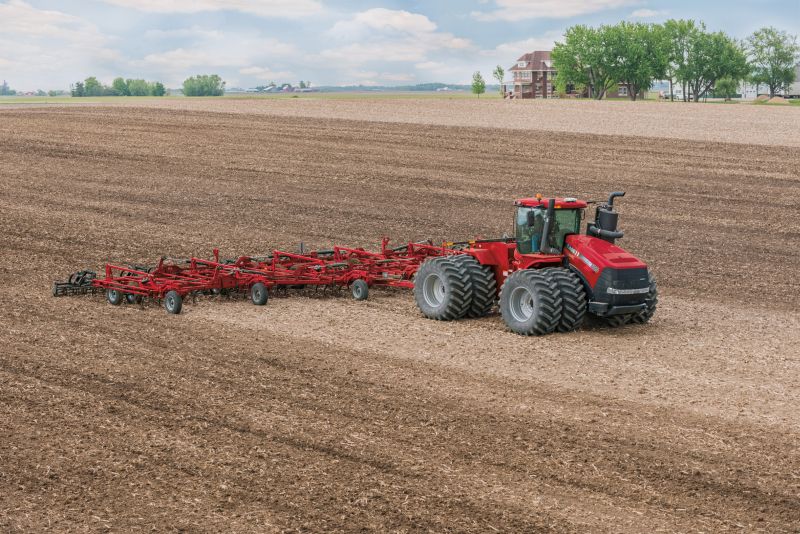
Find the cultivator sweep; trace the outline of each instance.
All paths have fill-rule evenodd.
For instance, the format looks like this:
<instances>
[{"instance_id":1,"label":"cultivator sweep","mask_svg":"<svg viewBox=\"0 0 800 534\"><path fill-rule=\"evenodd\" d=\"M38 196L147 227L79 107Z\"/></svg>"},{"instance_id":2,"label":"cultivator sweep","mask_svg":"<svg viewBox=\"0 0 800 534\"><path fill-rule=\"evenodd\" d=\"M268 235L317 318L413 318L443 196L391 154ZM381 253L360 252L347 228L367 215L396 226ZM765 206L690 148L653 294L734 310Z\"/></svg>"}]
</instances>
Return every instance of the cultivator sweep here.
<instances>
[{"instance_id":1,"label":"cultivator sweep","mask_svg":"<svg viewBox=\"0 0 800 534\"><path fill-rule=\"evenodd\" d=\"M487 315L497 305L508 329L523 335L539 335L576 330L590 313L611 327L648 322L656 311L657 285L646 264L614 243L624 235L617 227L618 214L614 209L614 199L625 194L618 191L602 204L569 198L525 198L515 201L514 237L435 245L430 241L391 248L385 237L378 252L339 246L326 250L291 252L276 250L266 256L243 256L222 261L216 248L212 258L162 259L154 266L106 264L104 277L87 270L72 274L66 281L55 282L52 293L56 296L104 292L109 303L115 305L153 300L162 302L169 313L179 314L186 296L239 293L248 295L255 305L266 305L270 293L281 288L349 288L355 300L366 300L370 287L381 286L413 288L417 305L424 316L437 320L456 320L466 317L475 318ZM599 204L583 235L579 232L587 207L593 203Z\"/></svg>"}]
</instances>

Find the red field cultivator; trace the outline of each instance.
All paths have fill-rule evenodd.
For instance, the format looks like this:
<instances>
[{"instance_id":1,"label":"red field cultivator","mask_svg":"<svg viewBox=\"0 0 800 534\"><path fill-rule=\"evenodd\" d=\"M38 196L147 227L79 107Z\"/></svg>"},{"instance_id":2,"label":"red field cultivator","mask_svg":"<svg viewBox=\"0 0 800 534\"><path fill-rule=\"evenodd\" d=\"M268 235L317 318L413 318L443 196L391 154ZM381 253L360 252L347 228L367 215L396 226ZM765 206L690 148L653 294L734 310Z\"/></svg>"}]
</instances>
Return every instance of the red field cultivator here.
<instances>
[{"instance_id":1,"label":"red field cultivator","mask_svg":"<svg viewBox=\"0 0 800 534\"><path fill-rule=\"evenodd\" d=\"M611 326L648 322L655 312L657 301L656 283L646 264L614 244L624 233L617 230L618 213L613 208L614 199L625 193L612 193L607 202L597 206L594 221L587 223L585 236L580 234L580 224L590 203L572 198L528 198L516 200L515 237L452 243L411 243L391 249L384 238L379 252L338 246L328 250L296 253L276 250L265 256L243 256L222 261L216 248L212 258L162 259L153 267L107 264L103 278L90 271L80 271L53 285L54 296L104 291L109 304L138 303L145 299L161 301L169 313L179 314L186 296L239 293L248 295L255 305L266 305L269 293L279 289L315 287L349 288L355 300L366 300L370 286L412 287L418 307L426 317L442 321L486 316L498 302L503 320L512 331L526 335L541 335L556 331L565 332L579 328L589 313Z\"/></svg>"},{"instance_id":2,"label":"red field cultivator","mask_svg":"<svg viewBox=\"0 0 800 534\"><path fill-rule=\"evenodd\" d=\"M400 247L388 248L388 239L384 239L379 253L363 249L336 246L329 250L296 253L276 250L265 256L242 256L235 259L220 260L218 249L213 250L213 259L192 258L180 259L161 258L153 267L107 264L104 278L91 271L82 271L54 284L53 294L57 296L105 291L108 302L116 306L123 302L136 303L146 299L163 301L167 312L176 314L181 311L184 298L190 295L241 292L248 294L255 305L267 304L269 291L280 288L304 288L308 286L350 288L355 299L362 300L367 299L369 286L413 287L412 277L422 262L429 258L455 253L447 248L426 243L410 243Z\"/></svg>"}]
</instances>

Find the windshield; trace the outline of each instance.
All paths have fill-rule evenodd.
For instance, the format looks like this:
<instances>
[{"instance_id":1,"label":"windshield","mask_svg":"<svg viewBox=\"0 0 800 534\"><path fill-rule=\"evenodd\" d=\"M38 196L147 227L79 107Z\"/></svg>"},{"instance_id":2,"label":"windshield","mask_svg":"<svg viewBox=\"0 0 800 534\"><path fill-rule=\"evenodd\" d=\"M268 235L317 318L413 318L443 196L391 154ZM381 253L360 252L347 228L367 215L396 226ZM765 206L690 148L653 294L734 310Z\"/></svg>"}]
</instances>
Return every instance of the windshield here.
<instances>
[{"instance_id":1,"label":"windshield","mask_svg":"<svg viewBox=\"0 0 800 534\"><path fill-rule=\"evenodd\" d=\"M541 241L546 209L539 207L535 208L519 207L517 211L517 216L515 222L515 234L517 242L517 248L521 254L539 253L542 245ZM563 247L565 237L570 234L579 233L581 214L581 209L556 209L554 220L551 226L548 239L548 245L560 251ZM529 224L529 217L532 217L533 226Z\"/></svg>"}]
</instances>

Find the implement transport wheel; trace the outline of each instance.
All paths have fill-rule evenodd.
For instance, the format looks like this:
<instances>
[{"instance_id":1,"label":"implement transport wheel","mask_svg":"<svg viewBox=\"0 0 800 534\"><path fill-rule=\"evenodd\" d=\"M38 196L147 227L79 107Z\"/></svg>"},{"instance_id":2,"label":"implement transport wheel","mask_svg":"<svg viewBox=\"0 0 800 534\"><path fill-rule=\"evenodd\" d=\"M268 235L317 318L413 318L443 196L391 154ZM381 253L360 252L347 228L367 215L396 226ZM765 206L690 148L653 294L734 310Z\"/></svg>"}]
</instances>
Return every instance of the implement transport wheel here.
<instances>
[{"instance_id":1,"label":"implement transport wheel","mask_svg":"<svg viewBox=\"0 0 800 534\"><path fill-rule=\"evenodd\" d=\"M254 304L260 306L266 305L268 300L268 294L267 289L264 283L258 282L251 287L250 294L251 299Z\"/></svg>"},{"instance_id":2,"label":"implement transport wheel","mask_svg":"<svg viewBox=\"0 0 800 534\"><path fill-rule=\"evenodd\" d=\"M425 261L417 271L414 284L414 294L416 302L419 308L426 317L437 320L453 320L463 318L469 311L473 296L472 285L469 274L460 262L453 261L450 257L437 257Z\"/></svg>"},{"instance_id":3,"label":"implement transport wheel","mask_svg":"<svg viewBox=\"0 0 800 534\"><path fill-rule=\"evenodd\" d=\"M489 266L481 265L476 258L468 254L460 254L451 257L452 260L457 263L467 271L472 287L472 299L465 317L472 318L477 318L484 317L489 314L495 303L497 296L496 280L492 268Z\"/></svg>"},{"instance_id":4,"label":"implement transport wheel","mask_svg":"<svg viewBox=\"0 0 800 534\"><path fill-rule=\"evenodd\" d=\"M358 301L362 301L367 299L369 292L369 288L366 280L358 279L351 283L351 290L353 298Z\"/></svg>"},{"instance_id":5,"label":"implement transport wheel","mask_svg":"<svg viewBox=\"0 0 800 534\"><path fill-rule=\"evenodd\" d=\"M500 297L500 311L505 323L513 332L523 335L542 335L554 332L558 326L562 315L562 301L556 284L547 273L536 270L521 270L513 273L508 277L501 288Z\"/></svg>"},{"instance_id":6,"label":"implement transport wheel","mask_svg":"<svg viewBox=\"0 0 800 534\"><path fill-rule=\"evenodd\" d=\"M166 293L164 302L164 306L166 310L169 314L179 314L182 308L182 302L183 298L175 291L173 290Z\"/></svg>"},{"instance_id":7,"label":"implement transport wheel","mask_svg":"<svg viewBox=\"0 0 800 534\"><path fill-rule=\"evenodd\" d=\"M121 291L114 289L107 289L106 294L107 301L111 304L116 306L121 304L123 299L123 295Z\"/></svg>"},{"instance_id":8,"label":"implement transport wheel","mask_svg":"<svg viewBox=\"0 0 800 534\"><path fill-rule=\"evenodd\" d=\"M658 297L657 285L652 273L648 272L649 290L645 300L646 308L631 317L629 322L632 324L644 324L648 322L656 312Z\"/></svg>"},{"instance_id":9,"label":"implement transport wheel","mask_svg":"<svg viewBox=\"0 0 800 534\"><path fill-rule=\"evenodd\" d=\"M133 294L127 293L129 294L125 294L125 299L127 303L132 304L138 304L142 302L142 296L140 295Z\"/></svg>"},{"instance_id":10,"label":"implement transport wheel","mask_svg":"<svg viewBox=\"0 0 800 534\"><path fill-rule=\"evenodd\" d=\"M587 312L587 301L586 292L582 282L576 274L568 269L564 268L548 268L542 270L555 284L562 301L561 317L556 329L557 332L570 332L576 330L582 326Z\"/></svg>"}]
</instances>

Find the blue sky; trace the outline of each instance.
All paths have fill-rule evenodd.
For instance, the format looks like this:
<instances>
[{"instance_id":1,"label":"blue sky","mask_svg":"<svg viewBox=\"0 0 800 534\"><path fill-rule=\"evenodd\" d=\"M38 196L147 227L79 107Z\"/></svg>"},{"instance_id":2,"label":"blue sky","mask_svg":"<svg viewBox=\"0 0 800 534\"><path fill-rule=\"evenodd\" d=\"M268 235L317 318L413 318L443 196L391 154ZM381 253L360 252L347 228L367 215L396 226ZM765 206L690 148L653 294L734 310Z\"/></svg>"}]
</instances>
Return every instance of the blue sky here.
<instances>
[{"instance_id":1,"label":"blue sky","mask_svg":"<svg viewBox=\"0 0 800 534\"><path fill-rule=\"evenodd\" d=\"M692 18L705 21L708 27L742 38L761 26L772 25L795 34L800 33L800 0L770 0L755 2L719 2L696 0L445 0L439 1L381 0L0 0L0 77L21 90L65 88L74 81L93 74L108 84L114 76L141 77L177 87L186 76L199 73L220 73L230 86L251 87L271 81L294 83L301 79L320 85L399 85L423 82L467 83L475 69L487 76L497 63L507 68L524 52L550 48L566 28L576 23L595 25L626 20L657 22L669 18Z\"/></svg>"}]
</instances>

